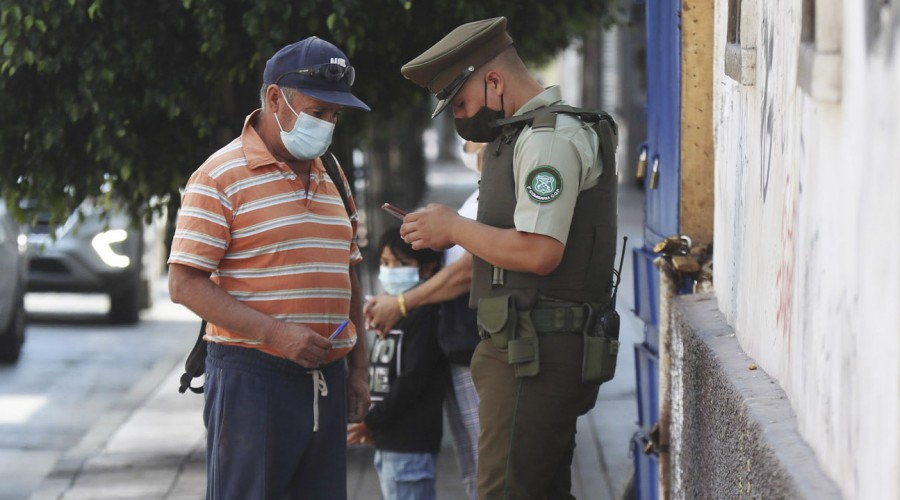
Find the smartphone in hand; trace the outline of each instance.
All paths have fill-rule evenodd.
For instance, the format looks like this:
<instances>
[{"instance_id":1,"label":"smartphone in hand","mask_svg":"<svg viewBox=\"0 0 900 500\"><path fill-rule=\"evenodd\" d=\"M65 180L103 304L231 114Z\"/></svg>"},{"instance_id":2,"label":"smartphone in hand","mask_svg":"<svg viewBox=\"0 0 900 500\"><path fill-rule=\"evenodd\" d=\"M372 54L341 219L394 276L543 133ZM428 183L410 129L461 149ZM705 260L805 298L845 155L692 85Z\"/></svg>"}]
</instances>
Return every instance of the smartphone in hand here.
<instances>
[{"instance_id":1,"label":"smartphone in hand","mask_svg":"<svg viewBox=\"0 0 900 500\"><path fill-rule=\"evenodd\" d=\"M407 215L407 212L400 209L394 206L389 203L384 203L381 208L390 214L397 218L401 220Z\"/></svg>"}]
</instances>

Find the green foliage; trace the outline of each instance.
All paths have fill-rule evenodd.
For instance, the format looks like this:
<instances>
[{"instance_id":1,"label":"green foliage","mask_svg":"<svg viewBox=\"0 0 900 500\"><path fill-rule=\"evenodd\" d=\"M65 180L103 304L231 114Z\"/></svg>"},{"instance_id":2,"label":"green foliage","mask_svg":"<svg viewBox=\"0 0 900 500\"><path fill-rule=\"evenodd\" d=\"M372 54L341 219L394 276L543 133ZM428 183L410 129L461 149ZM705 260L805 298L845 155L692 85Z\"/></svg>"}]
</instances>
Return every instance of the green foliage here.
<instances>
[{"instance_id":1,"label":"green foliage","mask_svg":"<svg viewBox=\"0 0 900 500\"><path fill-rule=\"evenodd\" d=\"M263 64L279 47L313 34L329 40L345 50L359 73L354 92L374 108L371 114L348 112L340 128L344 140L355 141L423 109L428 94L403 79L398 68L462 22L502 15L509 17L511 33L524 57L535 61L545 59L602 21L607 7L600 0L574 0L567 2L476 0L305 0L297 3L272 0L161 0L150 2L87 0L0 0L0 133L0 192L14 210L20 200L30 199L62 218L87 196L101 196L101 186L106 183L138 213L146 214L155 199L167 196L175 200L187 177L210 153L238 134L245 116L257 106Z\"/></svg>"}]
</instances>

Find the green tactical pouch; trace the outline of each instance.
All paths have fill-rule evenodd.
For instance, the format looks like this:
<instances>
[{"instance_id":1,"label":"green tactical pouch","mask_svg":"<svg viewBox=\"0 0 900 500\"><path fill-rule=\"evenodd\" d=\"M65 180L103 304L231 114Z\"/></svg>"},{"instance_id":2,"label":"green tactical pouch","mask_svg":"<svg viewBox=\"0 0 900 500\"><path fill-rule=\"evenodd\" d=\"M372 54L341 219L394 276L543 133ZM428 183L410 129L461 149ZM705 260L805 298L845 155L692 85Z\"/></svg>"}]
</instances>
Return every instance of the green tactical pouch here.
<instances>
[{"instance_id":1,"label":"green tactical pouch","mask_svg":"<svg viewBox=\"0 0 900 500\"><path fill-rule=\"evenodd\" d=\"M483 339L489 337L496 348L501 349L506 349L509 341L516 327L517 317L513 298L509 295L483 298L478 301L477 316L477 322L480 334Z\"/></svg>"},{"instance_id":2,"label":"green tactical pouch","mask_svg":"<svg viewBox=\"0 0 900 500\"><path fill-rule=\"evenodd\" d=\"M516 377L531 376L538 375L540 366L538 335L531 318L530 310L524 310L522 311L517 311L517 327L514 331L514 335L508 342L508 362L515 367Z\"/></svg>"},{"instance_id":3,"label":"green tactical pouch","mask_svg":"<svg viewBox=\"0 0 900 500\"><path fill-rule=\"evenodd\" d=\"M599 384L607 382L613 378L615 373L617 358L620 342L617 340L601 336L594 336L586 333L584 336L584 347L582 373L582 382L592 384Z\"/></svg>"}]
</instances>

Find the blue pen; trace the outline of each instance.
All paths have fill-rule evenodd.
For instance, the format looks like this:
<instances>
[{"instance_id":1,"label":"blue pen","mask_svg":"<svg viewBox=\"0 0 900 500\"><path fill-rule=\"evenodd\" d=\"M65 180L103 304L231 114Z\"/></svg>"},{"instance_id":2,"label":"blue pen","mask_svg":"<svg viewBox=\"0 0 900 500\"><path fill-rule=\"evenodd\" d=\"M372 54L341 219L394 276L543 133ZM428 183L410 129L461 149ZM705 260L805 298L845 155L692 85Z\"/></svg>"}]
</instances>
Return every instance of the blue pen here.
<instances>
[{"instance_id":1,"label":"blue pen","mask_svg":"<svg viewBox=\"0 0 900 500\"><path fill-rule=\"evenodd\" d=\"M332 340L336 338L343 330L349 323L350 321L351 320L347 319L339 325L337 329L327 338L330 340Z\"/></svg>"}]
</instances>

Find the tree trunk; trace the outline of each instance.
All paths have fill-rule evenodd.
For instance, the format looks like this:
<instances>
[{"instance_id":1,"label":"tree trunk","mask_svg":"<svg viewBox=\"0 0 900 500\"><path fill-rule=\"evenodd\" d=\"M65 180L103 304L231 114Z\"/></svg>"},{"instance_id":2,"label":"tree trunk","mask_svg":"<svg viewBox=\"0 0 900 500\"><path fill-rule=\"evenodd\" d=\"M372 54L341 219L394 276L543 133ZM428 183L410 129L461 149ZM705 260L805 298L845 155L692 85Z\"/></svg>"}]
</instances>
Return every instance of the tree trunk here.
<instances>
[{"instance_id":1,"label":"tree trunk","mask_svg":"<svg viewBox=\"0 0 900 500\"><path fill-rule=\"evenodd\" d=\"M401 222L380 208L383 203L388 202L402 209L410 211L418 207L426 190L425 173L426 165L422 135L431 115L424 110L412 110L408 117L370 128L364 164L358 171L361 178L362 191L356 194L360 211L360 248L367 262L366 268L373 277L377 272L379 258L376 246L381 235L386 228L399 226ZM374 283L367 283L364 278L364 287L369 291L375 290Z\"/></svg>"}]
</instances>

